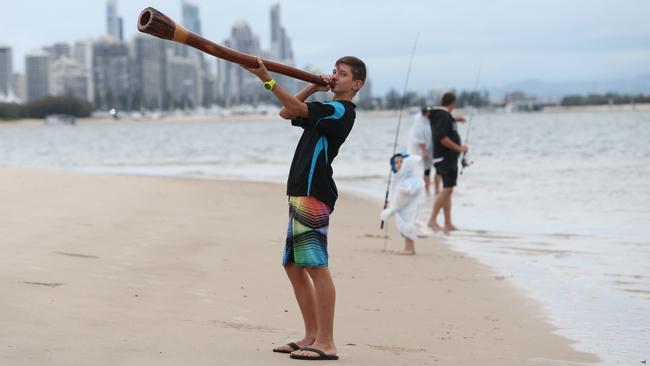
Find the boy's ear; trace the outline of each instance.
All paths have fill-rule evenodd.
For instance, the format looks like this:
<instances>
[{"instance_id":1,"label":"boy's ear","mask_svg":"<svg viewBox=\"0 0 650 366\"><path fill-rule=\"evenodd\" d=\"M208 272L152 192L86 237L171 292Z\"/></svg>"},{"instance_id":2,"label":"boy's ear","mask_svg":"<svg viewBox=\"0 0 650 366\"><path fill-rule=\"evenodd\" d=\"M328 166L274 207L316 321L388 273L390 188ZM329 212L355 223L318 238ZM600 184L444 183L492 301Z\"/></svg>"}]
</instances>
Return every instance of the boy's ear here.
<instances>
[{"instance_id":1,"label":"boy's ear","mask_svg":"<svg viewBox=\"0 0 650 366\"><path fill-rule=\"evenodd\" d=\"M353 89L357 92L362 88L364 84L363 81L359 80L354 80L353 83Z\"/></svg>"}]
</instances>

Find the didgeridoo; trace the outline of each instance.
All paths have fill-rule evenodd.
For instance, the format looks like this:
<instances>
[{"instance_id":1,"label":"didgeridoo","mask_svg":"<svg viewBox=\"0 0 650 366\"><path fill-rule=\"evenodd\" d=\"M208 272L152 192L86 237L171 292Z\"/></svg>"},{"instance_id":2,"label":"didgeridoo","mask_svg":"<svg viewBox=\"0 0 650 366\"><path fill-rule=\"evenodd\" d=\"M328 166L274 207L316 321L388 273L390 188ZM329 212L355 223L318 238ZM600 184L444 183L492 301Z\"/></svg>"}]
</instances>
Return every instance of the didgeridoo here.
<instances>
[{"instance_id":1,"label":"didgeridoo","mask_svg":"<svg viewBox=\"0 0 650 366\"><path fill-rule=\"evenodd\" d=\"M257 57L219 45L204 38L192 32L177 24L171 19L162 13L152 7L148 7L141 12L138 18L138 31L163 39L173 41L190 46L213 56L251 68L257 68ZM320 76L277 62L263 59L267 70L311 83L321 85L327 85Z\"/></svg>"}]
</instances>

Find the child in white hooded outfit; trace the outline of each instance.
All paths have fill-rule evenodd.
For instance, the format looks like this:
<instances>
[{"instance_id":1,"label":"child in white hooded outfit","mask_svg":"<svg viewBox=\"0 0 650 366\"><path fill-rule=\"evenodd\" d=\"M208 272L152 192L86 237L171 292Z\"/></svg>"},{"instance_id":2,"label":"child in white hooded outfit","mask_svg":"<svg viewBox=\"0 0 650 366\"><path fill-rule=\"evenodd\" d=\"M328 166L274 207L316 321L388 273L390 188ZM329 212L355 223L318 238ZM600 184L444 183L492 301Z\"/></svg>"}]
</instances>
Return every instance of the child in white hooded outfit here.
<instances>
[{"instance_id":1,"label":"child in white hooded outfit","mask_svg":"<svg viewBox=\"0 0 650 366\"><path fill-rule=\"evenodd\" d=\"M415 254L414 243L417 237L416 222L417 215L425 194L424 185L422 178L424 170L421 157L416 155L409 155L405 153L397 153L390 160L392 173L391 180L391 184L389 188L389 206L380 214L383 221L394 215L395 224L398 230L405 239L405 246L403 250L398 252L398 254L411 255Z\"/></svg>"}]
</instances>

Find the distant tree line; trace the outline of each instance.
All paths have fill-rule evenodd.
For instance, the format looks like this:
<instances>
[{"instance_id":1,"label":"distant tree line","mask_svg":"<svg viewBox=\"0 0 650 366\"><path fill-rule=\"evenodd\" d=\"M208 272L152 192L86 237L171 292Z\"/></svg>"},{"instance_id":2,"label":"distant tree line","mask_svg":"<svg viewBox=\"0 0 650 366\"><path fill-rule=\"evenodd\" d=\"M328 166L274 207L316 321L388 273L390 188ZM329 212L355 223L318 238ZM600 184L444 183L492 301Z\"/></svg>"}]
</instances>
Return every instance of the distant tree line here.
<instances>
[{"instance_id":1,"label":"distant tree line","mask_svg":"<svg viewBox=\"0 0 650 366\"><path fill-rule=\"evenodd\" d=\"M53 114L65 114L77 117L89 117L94 109L91 103L72 97L48 97L25 104L9 103L0 103L0 120L8 120L26 118L44 118L48 115Z\"/></svg>"},{"instance_id":2,"label":"distant tree line","mask_svg":"<svg viewBox=\"0 0 650 366\"><path fill-rule=\"evenodd\" d=\"M461 108L469 106L474 107L486 107L490 105L489 94L487 91L483 92L473 91L463 91L459 92L453 91L457 97L457 107ZM412 107L427 106L432 107L440 104L440 100L429 100L429 97L421 96L416 92L407 92L404 98L404 108ZM399 109L402 103L402 95L396 89L390 89L387 93L383 101L382 108L387 109Z\"/></svg>"},{"instance_id":3,"label":"distant tree line","mask_svg":"<svg viewBox=\"0 0 650 366\"><path fill-rule=\"evenodd\" d=\"M561 102L561 106L571 106L594 105L606 105L611 104L616 105L620 104L643 103L650 103L650 95L629 95L613 93L607 93L605 94L573 95L568 95L563 98Z\"/></svg>"}]
</instances>

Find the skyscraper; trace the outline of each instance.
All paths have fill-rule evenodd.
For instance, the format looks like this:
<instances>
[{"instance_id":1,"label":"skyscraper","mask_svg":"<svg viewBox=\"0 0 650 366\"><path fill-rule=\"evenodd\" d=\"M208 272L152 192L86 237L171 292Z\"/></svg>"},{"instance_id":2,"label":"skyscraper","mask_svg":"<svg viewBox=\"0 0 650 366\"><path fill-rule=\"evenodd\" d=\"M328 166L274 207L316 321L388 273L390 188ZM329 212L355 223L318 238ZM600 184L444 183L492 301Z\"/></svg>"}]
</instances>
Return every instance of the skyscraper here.
<instances>
[{"instance_id":1,"label":"skyscraper","mask_svg":"<svg viewBox=\"0 0 650 366\"><path fill-rule=\"evenodd\" d=\"M190 31L197 34L202 35L201 24L199 14L199 7L186 1L182 1L182 16L183 26Z\"/></svg>"},{"instance_id":2,"label":"skyscraper","mask_svg":"<svg viewBox=\"0 0 650 366\"><path fill-rule=\"evenodd\" d=\"M69 58L72 56L72 50L70 45L66 43L61 42L48 46L42 48L48 55L50 63L51 63L60 59Z\"/></svg>"},{"instance_id":3,"label":"skyscraper","mask_svg":"<svg viewBox=\"0 0 650 366\"><path fill-rule=\"evenodd\" d=\"M264 91L259 81L255 76L233 63L223 60L219 60L218 87L218 95L222 102L227 106L244 103L250 103L259 100L260 91ZM235 23L232 28L230 38L224 41L225 46L242 52L253 55L260 55L261 53L259 38L254 34L247 22L242 20Z\"/></svg>"},{"instance_id":4,"label":"skyscraper","mask_svg":"<svg viewBox=\"0 0 650 366\"><path fill-rule=\"evenodd\" d=\"M118 15L117 4L117 0L107 0L107 11L106 15L107 27L107 33L108 35L120 40L123 40L123 33L121 28L122 24L122 20Z\"/></svg>"},{"instance_id":5,"label":"skyscraper","mask_svg":"<svg viewBox=\"0 0 650 366\"><path fill-rule=\"evenodd\" d=\"M282 26L280 16L280 4L275 4L271 6L270 14L271 32L271 58L278 61L291 65L294 63L293 56L293 52L291 46L291 42L284 27ZM290 92L295 93L298 85L295 79L281 75L275 75L276 80Z\"/></svg>"},{"instance_id":6,"label":"skyscraper","mask_svg":"<svg viewBox=\"0 0 650 366\"><path fill-rule=\"evenodd\" d=\"M184 85L182 89L188 91L189 95L184 96L189 99L189 103L195 107L206 104L207 98L204 88L205 84L206 73L204 73L205 63L203 54L199 51L195 50L188 46L180 44L174 45L175 55L168 58L168 67L176 69L182 76L171 75L172 78L182 77L184 81ZM202 33L199 7L187 1L182 1L181 5L182 23L183 27L194 33L201 35ZM170 91L174 99L179 99L178 93L179 89ZM191 86L188 80L191 80ZM184 59L178 59L179 57Z\"/></svg>"},{"instance_id":7,"label":"skyscraper","mask_svg":"<svg viewBox=\"0 0 650 366\"><path fill-rule=\"evenodd\" d=\"M12 86L13 88L13 92L18 101L25 101L26 99L26 84L25 75L22 73L14 73L13 76L13 82Z\"/></svg>"},{"instance_id":8,"label":"skyscraper","mask_svg":"<svg viewBox=\"0 0 650 366\"><path fill-rule=\"evenodd\" d=\"M194 33L201 35L201 24L199 16L199 7L186 1L182 1L181 6L181 13L182 15L180 24L185 28ZM192 51L191 47L187 46L183 44L175 44L174 48L177 56L188 57ZM200 51L194 51L195 54Z\"/></svg>"},{"instance_id":9,"label":"skyscraper","mask_svg":"<svg viewBox=\"0 0 650 366\"><path fill-rule=\"evenodd\" d=\"M270 16L271 24L271 54L273 58L280 61L293 63L293 52L291 46L291 39L287 36L285 28L282 26L280 18L280 3L271 6Z\"/></svg>"},{"instance_id":10,"label":"skyscraper","mask_svg":"<svg viewBox=\"0 0 650 366\"><path fill-rule=\"evenodd\" d=\"M77 41L74 45L73 54L73 58L80 64L83 69L87 83L87 94L85 99L89 101L94 101L94 92L93 65L93 43L92 39L85 39L87 40Z\"/></svg>"},{"instance_id":11,"label":"skyscraper","mask_svg":"<svg viewBox=\"0 0 650 366\"><path fill-rule=\"evenodd\" d=\"M126 44L113 37L108 37L96 41L93 45L92 58L93 56L93 73L94 103L96 108L103 109L108 109L117 107L121 109L129 108L132 82L130 68L129 51Z\"/></svg>"},{"instance_id":12,"label":"skyscraper","mask_svg":"<svg viewBox=\"0 0 650 366\"><path fill-rule=\"evenodd\" d=\"M0 97L4 96L7 97L11 94L12 90L13 69L12 58L12 49L8 46L0 45Z\"/></svg>"},{"instance_id":13,"label":"skyscraper","mask_svg":"<svg viewBox=\"0 0 650 366\"><path fill-rule=\"evenodd\" d=\"M281 43L280 39L281 35L280 12L280 4L272 4L270 14L271 38L271 49L272 57L279 58L280 52L279 48Z\"/></svg>"},{"instance_id":14,"label":"skyscraper","mask_svg":"<svg viewBox=\"0 0 650 366\"><path fill-rule=\"evenodd\" d=\"M57 96L71 96L82 100L86 100L88 96L88 80L83 65L74 59L68 57L61 58L51 63L49 68L50 72L50 94Z\"/></svg>"},{"instance_id":15,"label":"skyscraper","mask_svg":"<svg viewBox=\"0 0 650 366\"><path fill-rule=\"evenodd\" d=\"M42 50L35 50L26 55L25 63L26 81L26 91L27 101L29 102L43 98L49 95L49 71L48 54Z\"/></svg>"},{"instance_id":16,"label":"skyscraper","mask_svg":"<svg viewBox=\"0 0 650 366\"><path fill-rule=\"evenodd\" d=\"M166 60L166 41L143 34L140 34L135 37L133 50L135 55L134 60L134 70L135 84L134 91L140 103L135 103L147 109L160 109L164 107L163 100L167 89Z\"/></svg>"}]
</instances>

